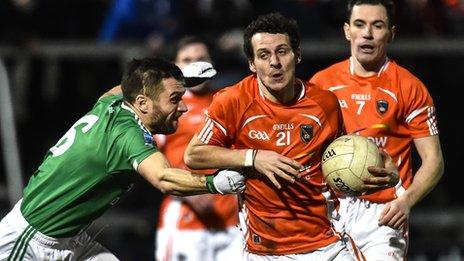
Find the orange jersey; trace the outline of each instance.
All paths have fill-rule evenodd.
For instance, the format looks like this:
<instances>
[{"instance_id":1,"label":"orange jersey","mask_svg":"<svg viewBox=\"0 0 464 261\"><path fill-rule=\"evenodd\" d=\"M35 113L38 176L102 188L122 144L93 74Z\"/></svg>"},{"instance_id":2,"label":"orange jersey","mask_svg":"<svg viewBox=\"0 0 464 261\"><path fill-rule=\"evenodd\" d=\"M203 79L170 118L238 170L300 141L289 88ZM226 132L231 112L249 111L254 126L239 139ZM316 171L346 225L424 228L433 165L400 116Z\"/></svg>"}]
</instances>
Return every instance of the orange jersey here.
<instances>
[{"instance_id":1,"label":"orange jersey","mask_svg":"<svg viewBox=\"0 0 464 261\"><path fill-rule=\"evenodd\" d=\"M187 91L183 97L183 100L188 108L188 110L184 115L180 117L177 131L173 134L169 135L156 135L155 138L161 150L166 156L173 167L187 169L183 159L184 152L189 142L196 130L204 121L204 112L212 100L212 94L200 96ZM178 229L205 229L209 228L222 229L238 224L237 211L238 213L237 200L236 195L209 195L215 201L214 206L213 214L207 217L199 218L196 214L187 204L183 203L179 214ZM160 208L160 216L162 216L168 205L173 199L171 196L166 196L163 201ZM160 217L159 227L164 225Z\"/></svg>"},{"instance_id":2,"label":"orange jersey","mask_svg":"<svg viewBox=\"0 0 464 261\"><path fill-rule=\"evenodd\" d=\"M206 144L239 149L250 148L275 151L298 161L306 167L303 177L292 184L280 179L282 189L278 189L265 177L246 179L246 189L243 195L245 222L244 230L246 234L247 250L253 253L268 255L280 255L309 252L328 245L340 239L335 233L328 218L330 205L334 206L334 197L327 187L322 177L320 160L324 149L341 131L341 114L336 97L329 92L301 83L301 89L298 100L288 105L277 104L266 99L260 91L256 76L251 75L240 82L217 93L207 112L208 119L198 135L199 139Z\"/></svg>"},{"instance_id":3,"label":"orange jersey","mask_svg":"<svg viewBox=\"0 0 464 261\"><path fill-rule=\"evenodd\" d=\"M313 76L310 82L322 87L323 89L332 91L338 98L342 112L346 133L355 133L367 137L389 153L397 164L400 172L400 181L396 187L381 191L361 198L376 202L386 202L395 198L411 185L413 177L411 156L413 139L430 136L438 134L436 114L432 98L423 83L408 71L391 60L387 60L378 74L370 77L360 77L354 74L351 62L347 59L331 66Z\"/></svg>"}]
</instances>

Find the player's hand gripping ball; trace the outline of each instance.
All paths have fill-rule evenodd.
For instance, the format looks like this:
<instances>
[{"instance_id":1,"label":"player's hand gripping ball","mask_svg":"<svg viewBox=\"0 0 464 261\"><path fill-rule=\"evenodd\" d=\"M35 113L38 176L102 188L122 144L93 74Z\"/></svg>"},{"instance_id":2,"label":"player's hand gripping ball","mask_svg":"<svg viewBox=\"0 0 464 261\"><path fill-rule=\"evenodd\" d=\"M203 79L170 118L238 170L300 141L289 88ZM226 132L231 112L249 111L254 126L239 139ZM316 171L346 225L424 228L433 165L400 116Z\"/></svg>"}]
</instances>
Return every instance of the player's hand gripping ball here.
<instances>
[{"instance_id":1,"label":"player's hand gripping ball","mask_svg":"<svg viewBox=\"0 0 464 261\"><path fill-rule=\"evenodd\" d=\"M322 161L322 171L325 179L329 186L337 192L345 195L356 196L363 194L365 192L362 187L363 183L362 178L372 176L372 174L366 169L370 166L376 166L383 167L383 162L378 147L371 141L364 137L357 135L344 135L333 141L326 149L323 154Z\"/></svg>"}]
</instances>

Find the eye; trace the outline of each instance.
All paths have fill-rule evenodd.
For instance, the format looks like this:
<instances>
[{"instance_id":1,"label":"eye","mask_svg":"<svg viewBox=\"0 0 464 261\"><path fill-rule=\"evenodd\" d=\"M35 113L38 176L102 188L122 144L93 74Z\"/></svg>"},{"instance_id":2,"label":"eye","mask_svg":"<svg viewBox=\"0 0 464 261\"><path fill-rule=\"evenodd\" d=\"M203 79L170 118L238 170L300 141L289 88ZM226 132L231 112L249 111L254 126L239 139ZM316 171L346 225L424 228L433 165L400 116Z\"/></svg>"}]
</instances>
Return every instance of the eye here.
<instances>
[{"instance_id":1,"label":"eye","mask_svg":"<svg viewBox=\"0 0 464 261\"><path fill-rule=\"evenodd\" d=\"M192 59L190 58L186 58L182 59L182 62L186 64L193 62L192 61Z\"/></svg>"},{"instance_id":2,"label":"eye","mask_svg":"<svg viewBox=\"0 0 464 261\"><path fill-rule=\"evenodd\" d=\"M364 26L364 23L360 21L355 21L354 24L354 26L360 28Z\"/></svg>"},{"instance_id":3,"label":"eye","mask_svg":"<svg viewBox=\"0 0 464 261\"><path fill-rule=\"evenodd\" d=\"M269 53L265 52L262 52L258 54L258 58L262 60L265 60L269 58Z\"/></svg>"},{"instance_id":4,"label":"eye","mask_svg":"<svg viewBox=\"0 0 464 261\"><path fill-rule=\"evenodd\" d=\"M288 53L288 50L284 48L279 48L281 49L278 49L277 53L280 55L284 55Z\"/></svg>"},{"instance_id":5,"label":"eye","mask_svg":"<svg viewBox=\"0 0 464 261\"><path fill-rule=\"evenodd\" d=\"M385 27L383 23L377 23L373 25L375 26L374 27L377 29L383 29Z\"/></svg>"}]
</instances>

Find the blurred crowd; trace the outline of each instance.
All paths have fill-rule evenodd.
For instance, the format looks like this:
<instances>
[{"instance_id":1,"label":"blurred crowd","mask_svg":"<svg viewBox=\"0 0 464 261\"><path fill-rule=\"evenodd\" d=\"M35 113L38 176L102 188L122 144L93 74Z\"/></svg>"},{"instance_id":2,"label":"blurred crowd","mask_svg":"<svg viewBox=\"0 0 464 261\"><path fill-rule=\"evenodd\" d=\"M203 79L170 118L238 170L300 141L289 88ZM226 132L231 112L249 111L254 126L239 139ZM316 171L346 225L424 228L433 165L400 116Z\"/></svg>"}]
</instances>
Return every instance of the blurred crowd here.
<instances>
[{"instance_id":1,"label":"blurred crowd","mask_svg":"<svg viewBox=\"0 0 464 261\"><path fill-rule=\"evenodd\" d=\"M302 28L303 38L320 39L338 37L345 18L345 1L335 0L201 0L71 0L65 1L45 0L0 0L0 44L30 44L42 40L91 39L103 42L126 41L144 41L155 53L185 34L195 34L207 39L211 37L222 51L229 51L240 46L241 30L253 17L276 10L297 20ZM397 0L397 24L401 30L400 34L404 36L445 37L464 36L464 0Z\"/></svg>"}]
</instances>

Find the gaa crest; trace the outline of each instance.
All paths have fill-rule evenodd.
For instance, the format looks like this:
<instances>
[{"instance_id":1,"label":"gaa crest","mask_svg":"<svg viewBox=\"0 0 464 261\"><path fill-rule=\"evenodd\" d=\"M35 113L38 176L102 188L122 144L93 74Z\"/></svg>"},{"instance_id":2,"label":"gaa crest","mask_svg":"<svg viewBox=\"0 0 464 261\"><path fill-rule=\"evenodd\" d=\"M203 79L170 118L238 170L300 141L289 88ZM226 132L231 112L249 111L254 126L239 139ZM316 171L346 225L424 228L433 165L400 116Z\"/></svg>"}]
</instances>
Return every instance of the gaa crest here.
<instances>
[{"instance_id":1,"label":"gaa crest","mask_svg":"<svg viewBox=\"0 0 464 261\"><path fill-rule=\"evenodd\" d=\"M307 143L308 142L313 138L313 127L312 125L308 125L304 124L300 126L300 136L303 142Z\"/></svg>"},{"instance_id":2,"label":"gaa crest","mask_svg":"<svg viewBox=\"0 0 464 261\"><path fill-rule=\"evenodd\" d=\"M378 113L383 114L387 112L388 108L388 102L385 100L378 100L377 103L377 107L376 105L377 111Z\"/></svg>"}]
</instances>

